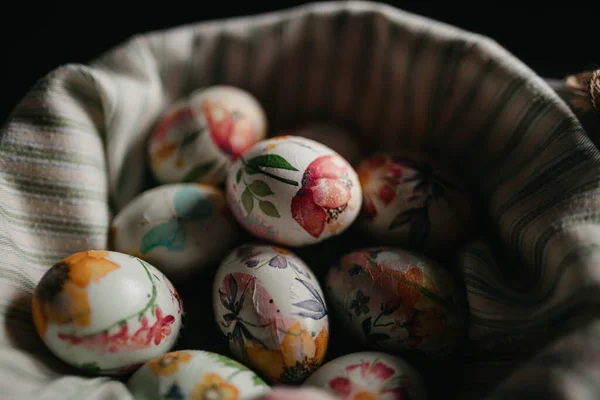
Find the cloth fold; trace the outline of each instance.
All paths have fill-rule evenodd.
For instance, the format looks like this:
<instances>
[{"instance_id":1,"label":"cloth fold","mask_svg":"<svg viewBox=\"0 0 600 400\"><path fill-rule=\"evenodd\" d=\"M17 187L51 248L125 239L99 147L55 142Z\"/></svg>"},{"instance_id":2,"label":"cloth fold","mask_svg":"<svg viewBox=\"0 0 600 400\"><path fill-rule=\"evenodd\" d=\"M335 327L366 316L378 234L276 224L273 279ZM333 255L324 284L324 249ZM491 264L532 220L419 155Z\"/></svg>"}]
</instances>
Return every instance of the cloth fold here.
<instances>
[{"instance_id":1,"label":"cloth fold","mask_svg":"<svg viewBox=\"0 0 600 400\"><path fill-rule=\"evenodd\" d=\"M76 251L106 248L110 218L138 193L152 184L146 165L146 136L165 107L199 87L217 84L235 85L253 93L266 108L273 134L287 122L320 118L333 119L362 132L356 137L372 149L425 151L443 161L470 184L492 226L486 237L467 246L459 256L471 312L470 342L458 384L461 398L505 398L586 399L600 391L600 384L591 378L599 360L598 315L593 313L599 299L600 268L600 155L565 102L542 79L493 40L374 2L330 2L259 16L196 24L138 35L86 65L64 65L36 83L17 106L0 132L0 319L5 329L0 332L0 389L6 398L131 399L123 383L102 378L83 378L50 355L34 332L30 310L31 292L42 275L54 262ZM591 310L583 323L574 323L572 318L582 310Z\"/></svg>"}]
</instances>

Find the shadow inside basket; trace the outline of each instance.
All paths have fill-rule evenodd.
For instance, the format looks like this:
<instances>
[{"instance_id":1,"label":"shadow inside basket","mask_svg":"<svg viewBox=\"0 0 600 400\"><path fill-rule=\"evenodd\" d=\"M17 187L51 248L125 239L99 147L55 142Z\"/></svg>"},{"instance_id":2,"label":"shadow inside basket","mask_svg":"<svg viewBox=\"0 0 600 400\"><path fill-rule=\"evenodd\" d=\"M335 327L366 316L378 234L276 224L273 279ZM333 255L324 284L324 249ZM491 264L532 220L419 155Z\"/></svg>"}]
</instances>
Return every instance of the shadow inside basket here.
<instances>
[{"instance_id":1,"label":"shadow inside basket","mask_svg":"<svg viewBox=\"0 0 600 400\"><path fill-rule=\"evenodd\" d=\"M593 295L592 290L577 290L589 276L585 270L568 267L591 264L595 242L585 234L585 213L599 204L590 194L596 189L598 156L571 113L544 82L497 45L487 39L376 4L353 3L349 5L307 7L279 16L205 24L139 36L85 66L66 66L38 83L13 114L3 138L19 144L18 130L30 123L32 137L52 142L39 129L79 135L88 145L65 142L106 170L78 174L37 166L29 171L55 183L70 180L74 187L87 190L106 182L102 195L111 205L81 207L70 222L83 223L92 218L103 220L101 229L51 243L55 255L106 247L110 218L140 193L159 185L148 167L148 137L165 109L199 89L217 85L233 85L254 95L266 111L269 136L275 136L293 126L309 122L332 122L349 131L364 157L378 153L416 153L428 156L463 182L473 198L474 230L461 246L436 258L465 286L470 312L468 339L455 355L445 360L424 360L406 353L402 355L419 369L432 398L448 397L448 393L460 393L467 398L480 398L553 339L568 329L573 310ZM200 349L231 355L214 321L212 288L215 266L177 286L187 311L177 349ZM342 234L317 244L294 249L322 282L328 269L350 251L380 245L376 240L366 239L356 224ZM31 320L23 320L32 298L20 296L7 309L8 337L13 347L33 353L41 359L53 358L35 336ZM326 360L367 348L347 334L331 315L331 338ZM21 330L11 331L11 324L32 325L26 339ZM60 195L58 207L66 214L68 196ZM256 240L244 229L238 244ZM44 199L55 203L58 197L49 192ZM36 190L21 184L21 193ZM73 120L85 126L73 130ZM588 194L587 204L576 196ZM16 163L11 173L20 174Z\"/></svg>"}]
</instances>

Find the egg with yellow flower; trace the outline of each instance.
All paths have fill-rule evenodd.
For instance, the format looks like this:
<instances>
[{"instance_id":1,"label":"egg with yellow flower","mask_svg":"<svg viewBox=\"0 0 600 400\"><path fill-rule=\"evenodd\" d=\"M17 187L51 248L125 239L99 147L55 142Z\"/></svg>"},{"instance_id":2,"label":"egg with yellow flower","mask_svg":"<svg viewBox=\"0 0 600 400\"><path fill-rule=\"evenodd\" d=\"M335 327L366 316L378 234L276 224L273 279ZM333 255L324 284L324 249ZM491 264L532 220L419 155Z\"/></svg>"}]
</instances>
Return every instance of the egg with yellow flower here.
<instances>
[{"instance_id":1,"label":"egg with yellow flower","mask_svg":"<svg viewBox=\"0 0 600 400\"><path fill-rule=\"evenodd\" d=\"M148 400L179 399L252 400L270 392L271 388L258 376L254 372L238 362L220 354L199 350L180 350L161 355L147 362L133 374L128 383L128 387L134 398Z\"/></svg>"},{"instance_id":2,"label":"egg with yellow flower","mask_svg":"<svg viewBox=\"0 0 600 400\"><path fill-rule=\"evenodd\" d=\"M324 361L329 339L328 313L323 293L315 275L299 257L285 249L265 244L246 244L238 247L223 261L216 274L213 286L213 305L217 324L236 358L265 378L270 383L291 384L301 382Z\"/></svg>"},{"instance_id":3,"label":"egg with yellow flower","mask_svg":"<svg viewBox=\"0 0 600 400\"><path fill-rule=\"evenodd\" d=\"M36 286L32 302L32 314L35 327L40 337L51 351L65 362L93 373L109 375L118 375L127 373L150 359L171 349L177 340L181 326L182 302L173 285L159 270L141 259L123 253L104 251L86 251L73 254L59 261L46 272Z\"/></svg>"},{"instance_id":4,"label":"egg with yellow flower","mask_svg":"<svg viewBox=\"0 0 600 400\"><path fill-rule=\"evenodd\" d=\"M342 256L340 263L329 269L326 278L326 288L331 306L346 330L369 347L397 354L410 354L421 359L440 359L448 357L463 343L466 331L466 300L462 286L443 266L420 254L396 248L378 247L358 250Z\"/></svg>"}]
</instances>

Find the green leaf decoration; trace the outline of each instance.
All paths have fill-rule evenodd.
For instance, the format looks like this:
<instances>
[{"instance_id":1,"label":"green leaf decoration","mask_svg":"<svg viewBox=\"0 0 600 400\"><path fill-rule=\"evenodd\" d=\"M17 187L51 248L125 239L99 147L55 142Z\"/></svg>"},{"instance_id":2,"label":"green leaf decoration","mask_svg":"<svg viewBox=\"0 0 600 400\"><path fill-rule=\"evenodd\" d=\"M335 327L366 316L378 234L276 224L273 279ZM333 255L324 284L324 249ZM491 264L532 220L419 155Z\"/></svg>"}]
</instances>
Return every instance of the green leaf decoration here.
<instances>
[{"instance_id":1,"label":"green leaf decoration","mask_svg":"<svg viewBox=\"0 0 600 400\"><path fill-rule=\"evenodd\" d=\"M85 363L80 366L81 369L91 372L96 372L100 371L100 367L94 362L88 362L90 363Z\"/></svg>"},{"instance_id":2,"label":"green leaf decoration","mask_svg":"<svg viewBox=\"0 0 600 400\"><path fill-rule=\"evenodd\" d=\"M244 169L244 170L248 175L252 175L260 173L261 171L257 168L250 166L247 165Z\"/></svg>"},{"instance_id":3,"label":"green leaf decoration","mask_svg":"<svg viewBox=\"0 0 600 400\"><path fill-rule=\"evenodd\" d=\"M371 317L369 317L362 321L362 328L364 333L366 337L370 336L371 330Z\"/></svg>"},{"instance_id":4,"label":"green leaf decoration","mask_svg":"<svg viewBox=\"0 0 600 400\"><path fill-rule=\"evenodd\" d=\"M237 171L236 176L236 183L238 183L239 184L241 180L242 175L242 171L241 168Z\"/></svg>"},{"instance_id":5,"label":"green leaf decoration","mask_svg":"<svg viewBox=\"0 0 600 400\"><path fill-rule=\"evenodd\" d=\"M389 335L388 335L384 333L376 333L374 334L368 335L367 339L371 342L377 342L390 339Z\"/></svg>"},{"instance_id":6,"label":"green leaf decoration","mask_svg":"<svg viewBox=\"0 0 600 400\"><path fill-rule=\"evenodd\" d=\"M178 220L174 219L158 225L157 225L152 228L143 236L140 248L141 254L145 254L157 247L165 247L170 251L182 251L185 246L185 228Z\"/></svg>"},{"instance_id":7,"label":"green leaf decoration","mask_svg":"<svg viewBox=\"0 0 600 400\"><path fill-rule=\"evenodd\" d=\"M186 220L196 221L210 218L214 213L214 206L211 200L207 194L202 192L197 186L187 186L175 192L174 203L175 212L179 218Z\"/></svg>"},{"instance_id":8,"label":"green leaf decoration","mask_svg":"<svg viewBox=\"0 0 600 400\"><path fill-rule=\"evenodd\" d=\"M275 218L280 218L280 214L278 212L275 205L271 202L267 201L259 201L259 206L263 213L268 216Z\"/></svg>"},{"instance_id":9,"label":"green leaf decoration","mask_svg":"<svg viewBox=\"0 0 600 400\"><path fill-rule=\"evenodd\" d=\"M274 193L271 189L267 183L261 180L255 180L255 181L251 183L248 187L255 195L259 197L263 197L274 194Z\"/></svg>"},{"instance_id":10,"label":"green leaf decoration","mask_svg":"<svg viewBox=\"0 0 600 400\"><path fill-rule=\"evenodd\" d=\"M237 370L244 371L248 370L248 368L242 364L226 356L220 354L214 353L209 353L212 358L216 361L224 366L237 369Z\"/></svg>"},{"instance_id":11,"label":"green leaf decoration","mask_svg":"<svg viewBox=\"0 0 600 400\"><path fill-rule=\"evenodd\" d=\"M274 168L295 171L299 171L294 167L286 160L282 157L278 155L272 154L262 155L253 158L247 161L248 165L256 167L270 168Z\"/></svg>"},{"instance_id":12,"label":"green leaf decoration","mask_svg":"<svg viewBox=\"0 0 600 400\"><path fill-rule=\"evenodd\" d=\"M216 164L216 161L213 160L196 166L183 178L183 182L195 182L206 175L207 173L211 171Z\"/></svg>"},{"instance_id":13,"label":"green leaf decoration","mask_svg":"<svg viewBox=\"0 0 600 400\"><path fill-rule=\"evenodd\" d=\"M246 187L241 196L243 206L247 213L250 214L253 208L254 204L254 199L248 187Z\"/></svg>"},{"instance_id":14,"label":"green leaf decoration","mask_svg":"<svg viewBox=\"0 0 600 400\"><path fill-rule=\"evenodd\" d=\"M254 375L252 379L255 386L268 386L266 382L259 377L258 375Z\"/></svg>"}]
</instances>

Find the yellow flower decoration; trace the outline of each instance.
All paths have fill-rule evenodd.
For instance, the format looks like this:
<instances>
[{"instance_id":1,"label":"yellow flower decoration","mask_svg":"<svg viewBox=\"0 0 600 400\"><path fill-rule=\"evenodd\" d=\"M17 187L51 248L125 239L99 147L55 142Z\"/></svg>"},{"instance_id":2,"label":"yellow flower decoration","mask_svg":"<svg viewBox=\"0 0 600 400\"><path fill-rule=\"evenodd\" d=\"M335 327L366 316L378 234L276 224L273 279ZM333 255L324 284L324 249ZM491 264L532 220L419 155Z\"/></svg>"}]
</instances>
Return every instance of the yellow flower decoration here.
<instances>
[{"instance_id":1,"label":"yellow flower decoration","mask_svg":"<svg viewBox=\"0 0 600 400\"><path fill-rule=\"evenodd\" d=\"M291 255L292 253L292 252L286 249L280 247L274 246L272 246L272 249L276 252L283 255Z\"/></svg>"},{"instance_id":2,"label":"yellow flower decoration","mask_svg":"<svg viewBox=\"0 0 600 400\"><path fill-rule=\"evenodd\" d=\"M250 341L246 342L245 349L247 359L254 369L273 383L292 383L301 381L316 369L322 362L325 356L328 342L328 332L324 327L314 340L310 333L301 326L300 322L295 322L285 334L279 350L268 349L257 346Z\"/></svg>"},{"instance_id":3,"label":"yellow flower decoration","mask_svg":"<svg viewBox=\"0 0 600 400\"><path fill-rule=\"evenodd\" d=\"M239 400L239 392L237 387L226 381L219 375L214 373L204 375L201 383L196 384L191 394L191 400L204 400L208 399L215 400Z\"/></svg>"},{"instance_id":4,"label":"yellow flower decoration","mask_svg":"<svg viewBox=\"0 0 600 400\"><path fill-rule=\"evenodd\" d=\"M91 322L91 314L86 292L86 288L92 281L96 282L109 273L119 268L118 264L106 258L110 254L106 251L87 251L73 254L54 265L43 278L36 289L32 303L32 311L34 323L40 336L44 337L47 327L48 321L61 325L69 323L80 326L89 326Z\"/></svg>"},{"instance_id":5,"label":"yellow flower decoration","mask_svg":"<svg viewBox=\"0 0 600 400\"><path fill-rule=\"evenodd\" d=\"M184 351L176 351L174 352L170 352L155 358L149 361L148 365L151 371L157 375L166 376L170 376L174 374L178 369L180 363L190 362L192 356L188 353Z\"/></svg>"}]
</instances>

